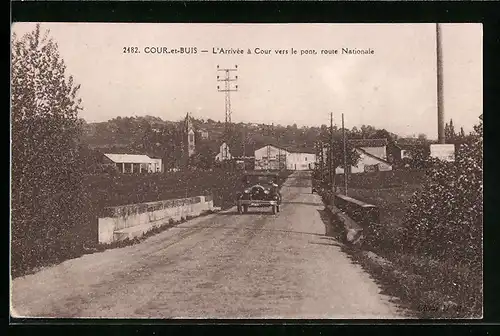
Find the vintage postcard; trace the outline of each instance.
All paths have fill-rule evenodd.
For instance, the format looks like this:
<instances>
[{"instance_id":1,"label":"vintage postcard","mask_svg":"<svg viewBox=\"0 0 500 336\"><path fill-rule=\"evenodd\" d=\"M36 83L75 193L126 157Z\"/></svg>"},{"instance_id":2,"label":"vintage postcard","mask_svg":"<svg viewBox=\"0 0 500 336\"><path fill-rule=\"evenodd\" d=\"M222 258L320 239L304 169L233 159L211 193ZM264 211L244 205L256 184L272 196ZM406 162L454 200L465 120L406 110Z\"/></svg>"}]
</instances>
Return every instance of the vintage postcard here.
<instances>
[{"instance_id":1,"label":"vintage postcard","mask_svg":"<svg viewBox=\"0 0 500 336\"><path fill-rule=\"evenodd\" d=\"M481 318L483 314L483 209L482 24L239 24L81 23L17 23L12 24L11 49L11 316L29 318L250 319L362 319Z\"/></svg>"}]
</instances>

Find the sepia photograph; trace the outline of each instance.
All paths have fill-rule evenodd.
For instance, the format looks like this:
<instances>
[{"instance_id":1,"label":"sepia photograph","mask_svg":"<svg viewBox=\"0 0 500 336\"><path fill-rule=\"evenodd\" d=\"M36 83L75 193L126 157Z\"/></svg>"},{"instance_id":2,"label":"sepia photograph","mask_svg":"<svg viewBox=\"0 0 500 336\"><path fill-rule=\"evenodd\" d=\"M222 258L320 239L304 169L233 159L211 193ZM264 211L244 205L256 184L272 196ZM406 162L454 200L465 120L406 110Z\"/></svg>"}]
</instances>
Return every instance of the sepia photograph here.
<instances>
[{"instance_id":1,"label":"sepia photograph","mask_svg":"<svg viewBox=\"0 0 500 336\"><path fill-rule=\"evenodd\" d=\"M268 319L357 320L482 319L483 311L483 26L478 23L424 23L350 24L122 23L16 22L11 25L10 132L10 314L11 318L47 319Z\"/></svg>"}]
</instances>

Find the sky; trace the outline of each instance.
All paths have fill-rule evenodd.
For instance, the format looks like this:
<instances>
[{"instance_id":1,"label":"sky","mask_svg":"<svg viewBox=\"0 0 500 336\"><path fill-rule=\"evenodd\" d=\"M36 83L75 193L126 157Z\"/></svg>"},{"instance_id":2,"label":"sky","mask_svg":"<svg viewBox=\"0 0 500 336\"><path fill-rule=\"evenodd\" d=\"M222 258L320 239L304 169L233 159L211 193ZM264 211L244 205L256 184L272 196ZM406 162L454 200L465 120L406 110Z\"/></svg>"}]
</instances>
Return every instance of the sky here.
<instances>
[{"instance_id":1,"label":"sky","mask_svg":"<svg viewBox=\"0 0 500 336\"><path fill-rule=\"evenodd\" d=\"M225 93L217 91L218 68L239 68L231 75L237 75L238 92L231 92L232 121L305 126L328 125L332 111L335 125L340 126L343 112L346 128L370 125L404 136L423 133L431 139L437 138L436 24L189 24L136 23L41 23L41 29L50 29L50 35L58 44L60 54L67 66L67 71L81 87L79 94L84 108L79 116L90 122L105 121L116 117L153 115L166 120L179 120L189 112L193 117L225 121ZM445 120L452 118L455 125L469 132L482 112L482 24L442 24L444 103ZM146 53L154 47L165 48L196 47L197 54ZM36 23L15 23L11 29L15 34L21 35L34 29ZM242 49L244 54L213 54L213 48ZM342 48L372 50L373 54L342 54ZM272 50L270 54L255 54L255 48ZM124 47L132 47L140 53L124 53ZM288 50L288 55L276 55L275 49ZM321 54L321 50L337 50L337 54ZM301 54L301 50L316 50L317 54ZM292 47L298 54L291 54Z\"/></svg>"}]
</instances>

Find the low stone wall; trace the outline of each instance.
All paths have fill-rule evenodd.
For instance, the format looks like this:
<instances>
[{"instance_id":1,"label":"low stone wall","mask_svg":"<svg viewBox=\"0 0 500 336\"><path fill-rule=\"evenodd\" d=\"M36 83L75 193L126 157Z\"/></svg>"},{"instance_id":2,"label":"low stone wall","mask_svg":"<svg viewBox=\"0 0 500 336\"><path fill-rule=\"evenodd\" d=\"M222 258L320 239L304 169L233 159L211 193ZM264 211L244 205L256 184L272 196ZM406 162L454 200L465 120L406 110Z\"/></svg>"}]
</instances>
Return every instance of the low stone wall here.
<instances>
[{"instance_id":1,"label":"low stone wall","mask_svg":"<svg viewBox=\"0 0 500 336\"><path fill-rule=\"evenodd\" d=\"M341 210L358 223L365 228L367 228L372 225L380 222L380 211L378 207L344 195L338 194L334 194L334 205Z\"/></svg>"},{"instance_id":2,"label":"low stone wall","mask_svg":"<svg viewBox=\"0 0 500 336\"><path fill-rule=\"evenodd\" d=\"M100 244L107 244L129 238L139 237L148 231L156 227L162 226L172 221L177 222L184 218L198 216L206 212L214 210L213 201L212 196L199 196L189 198L166 200L161 201L127 205L105 208L98 218L98 240Z\"/></svg>"}]
</instances>

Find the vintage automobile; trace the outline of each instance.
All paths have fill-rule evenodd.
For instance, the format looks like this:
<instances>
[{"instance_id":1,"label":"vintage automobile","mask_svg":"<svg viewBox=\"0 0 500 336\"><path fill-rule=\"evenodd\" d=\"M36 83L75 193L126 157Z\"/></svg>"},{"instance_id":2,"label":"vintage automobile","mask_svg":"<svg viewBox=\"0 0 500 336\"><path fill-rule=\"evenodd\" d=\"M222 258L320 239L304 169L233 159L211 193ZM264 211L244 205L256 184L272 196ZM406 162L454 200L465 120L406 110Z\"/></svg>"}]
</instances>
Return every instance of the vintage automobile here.
<instances>
[{"instance_id":1,"label":"vintage automobile","mask_svg":"<svg viewBox=\"0 0 500 336\"><path fill-rule=\"evenodd\" d=\"M239 213L247 213L249 207L272 207L272 213L275 214L280 211L281 199L281 195L279 189L279 174L277 173L265 171L254 171L252 172L245 172L242 182L242 186L240 190L237 194L237 208Z\"/></svg>"}]
</instances>

